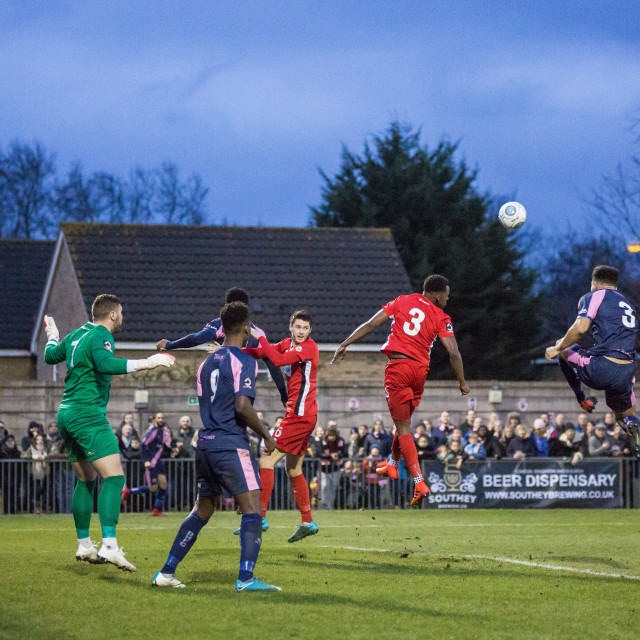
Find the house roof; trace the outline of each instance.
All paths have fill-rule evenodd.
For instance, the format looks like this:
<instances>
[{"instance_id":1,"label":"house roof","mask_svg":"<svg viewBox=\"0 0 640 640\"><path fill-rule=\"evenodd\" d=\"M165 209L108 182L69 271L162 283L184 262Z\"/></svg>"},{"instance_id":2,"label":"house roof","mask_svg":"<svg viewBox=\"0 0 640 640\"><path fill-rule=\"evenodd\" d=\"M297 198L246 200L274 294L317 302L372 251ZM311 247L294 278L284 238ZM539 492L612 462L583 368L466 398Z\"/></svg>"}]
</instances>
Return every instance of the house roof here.
<instances>
[{"instance_id":1,"label":"house roof","mask_svg":"<svg viewBox=\"0 0 640 640\"><path fill-rule=\"evenodd\" d=\"M212 318L217 316L228 288L238 286L248 290L253 308L252 319L274 341L287 337L289 316L295 309L306 308L313 317L313 336L318 343L339 343L358 325L378 310L381 305L401 294L411 292L410 283L389 229L284 228L258 227L190 226L80 223L63 223L60 228L67 242L87 311L96 295L114 292L123 301L124 325L118 340L130 342L177 338L200 329ZM383 342L389 327L384 325L362 341L369 343Z\"/></svg>"},{"instance_id":2,"label":"house roof","mask_svg":"<svg viewBox=\"0 0 640 640\"><path fill-rule=\"evenodd\" d=\"M33 329L47 278L55 243L55 241L18 239L0 239L0 349L29 349Z\"/></svg>"}]
</instances>

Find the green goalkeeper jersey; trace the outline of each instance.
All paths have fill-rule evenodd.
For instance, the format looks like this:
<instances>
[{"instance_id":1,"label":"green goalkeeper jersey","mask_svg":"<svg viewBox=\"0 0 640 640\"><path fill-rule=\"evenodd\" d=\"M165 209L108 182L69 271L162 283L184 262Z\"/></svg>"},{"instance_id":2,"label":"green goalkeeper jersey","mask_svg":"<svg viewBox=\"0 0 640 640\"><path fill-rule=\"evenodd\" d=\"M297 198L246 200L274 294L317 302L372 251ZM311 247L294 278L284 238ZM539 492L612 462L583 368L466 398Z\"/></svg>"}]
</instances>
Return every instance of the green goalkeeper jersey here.
<instances>
[{"instance_id":1,"label":"green goalkeeper jersey","mask_svg":"<svg viewBox=\"0 0 640 640\"><path fill-rule=\"evenodd\" d=\"M67 369L64 393L60 408L81 406L99 411L105 411L109 399L112 374L127 374L127 360L114 357L114 338L106 327L89 322L69 334L60 343L54 338L48 340L45 349L45 360L47 364L55 364L66 361Z\"/></svg>"}]
</instances>

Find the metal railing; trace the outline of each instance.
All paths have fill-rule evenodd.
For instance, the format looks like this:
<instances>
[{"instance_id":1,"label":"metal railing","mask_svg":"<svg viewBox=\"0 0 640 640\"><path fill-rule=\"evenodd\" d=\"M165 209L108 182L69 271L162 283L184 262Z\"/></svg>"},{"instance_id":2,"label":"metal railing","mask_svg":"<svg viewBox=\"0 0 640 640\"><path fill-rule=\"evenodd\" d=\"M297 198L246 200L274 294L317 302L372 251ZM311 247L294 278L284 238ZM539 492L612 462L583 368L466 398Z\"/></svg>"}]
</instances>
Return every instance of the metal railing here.
<instances>
[{"instance_id":1,"label":"metal railing","mask_svg":"<svg viewBox=\"0 0 640 640\"><path fill-rule=\"evenodd\" d=\"M405 471L399 480L390 481L375 475L375 462L361 458L344 459L340 467L328 467L319 459L310 458L303 461L303 472L309 484L312 506L321 509L384 509L405 508L410 502L414 488L409 473ZM52 459L37 467L30 459L0 460L0 514L34 513L71 513L71 497L75 486L75 473L67 460ZM192 509L197 493L195 459L164 459L168 484L164 508L169 511L188 511ZM630 458L619 458L621 503L623 508L640 508L640 461ZM275 467L275 481L269 509L296 509L294 494L283 463ZM132 488L145 485L145 470L142 460L123 461L127 487ZM137 493L130 496L123 505L123 512L143 512L151 509L155 496L150 493ZM217 509L235 509L232 496L221 496ZM482 463L468 462L462 466L462 472L471 473ZM97 506L98 490L93 497ZM588 457L585 462L596 460Z\"/></svg>"}]
</instances>

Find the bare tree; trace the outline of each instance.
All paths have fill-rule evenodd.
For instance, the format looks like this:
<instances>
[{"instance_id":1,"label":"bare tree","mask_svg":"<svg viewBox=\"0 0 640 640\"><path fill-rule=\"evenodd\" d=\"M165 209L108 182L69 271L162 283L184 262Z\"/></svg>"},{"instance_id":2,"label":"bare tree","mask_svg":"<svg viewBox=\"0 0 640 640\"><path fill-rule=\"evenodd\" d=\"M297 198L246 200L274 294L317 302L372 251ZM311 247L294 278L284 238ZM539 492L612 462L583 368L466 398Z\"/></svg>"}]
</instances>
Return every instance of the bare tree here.
<instances>
[{"instance_id":1,"label":"bare tree","mask_svg":"<svg viewBox=\"0 0 640 640\"><path fill-rule=\"evenodd\" d=\"M54 155L48 154L38 142L31 147L14 141L5 155L0 149L0 236L29 238L46 237L55 231L57 223L52 206L51 193L53 179L55 172Z\"/></svg>"},{"instance_id":2,"label":"bare tree","mask_svg":"<svg viewBox=\"0 0 640 640\"><path fill-rule=\"evenodd\" d=\"M209 189L203 186L201 177L197 175L193 175L185 185L180 224L187 224L198 225L202 224L206 216L205 211L204 202L209 191Z\"/></svg>"},{"instance_id":3,"label":"bare tree","mask_svg":"<svg viewBox=\"0 0 640 640\"><path fill-rule=\"evenodd\" d=\"M156 172L158 180L155 196L155 211L165 224L176 224L178 220L180 204L182 199L181 187L178 177L178 170L175 164L166 162Z\"/></svg>"},{"instance_id":4,"label":"bare tree","mask_svg":"<svg viewBox=\"0 0 640 640\"><path fill-rule=\"evenodd\" d=\"M125 222L138 223L148 223L152 221L153 217L153 213L152 204L154 196L155 186L155 175L138 167L130 172L129 180L124 184L125 200Z\"/></svg>"},{"instance_id":5,"label":"bare tree","mask_svg":"<svg viewBox=\"0 0 640 640\"><path fill-rule=\"evenodd\" d=\"M180 183L178 167L172 163L163 163L160 169L156 171L157 181L154 210L161 222L168 224L202 224L205 217L204 202L209 190L202 185L202 179L197 175L192 175L186 183Z\"/></svg>"},{"instance_id":6,"label":"bare tree","mask_svg":"<svg viewBox=\"0 0 640 640\"><path fill-rule=\"evenodd\" d=\"M75 163L68 175L67 182L55 188L55 203L62 220L78 222L100 222L99 196L95 191L95 186L90 179L85 179L81 163Z\"/></svg>"},{"instance_id":7,"label":"bare tree","mask_svg":"<svg viewBox=\"0 0 640 640\"><path fill-rule=\"evenodd\" d=\"M625 245L631 240L640 239L640 150L633 153L629 164L618 163L615 172L609 176L604 176L599 187L592 192L591 198L587 199L587 203L594 212L603 231ZM640 119L631 129L640 132ZM640 149L640 134L636 138L637 145Z\"/></svg>"}]
</instances>

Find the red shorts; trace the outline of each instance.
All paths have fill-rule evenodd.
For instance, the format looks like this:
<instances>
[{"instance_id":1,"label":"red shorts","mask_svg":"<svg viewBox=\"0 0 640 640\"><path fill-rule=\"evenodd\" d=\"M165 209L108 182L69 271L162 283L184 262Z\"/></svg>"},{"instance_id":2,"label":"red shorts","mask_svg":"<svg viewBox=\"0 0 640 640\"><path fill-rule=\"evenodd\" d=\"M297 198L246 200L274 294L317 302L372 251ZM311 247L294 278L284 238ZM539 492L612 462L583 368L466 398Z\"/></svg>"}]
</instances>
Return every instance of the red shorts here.
<instances>
[{"instance_id":1,"label":"red shorts","mask_svg":"<svg viewBox=\"0 0 640 640\"><path fill-rule=\"evenodd\" d=\"M317 415L307 416L302 416L292 415L284 418L280 424L279 428L274 432L273 437L279 450L295 455L304 455L307 451L310 437L316 425L317 419Z\"/></svg>"},{"instance_id":2,"label":"red shorts","mask_svg":"<svg viewBox=\"0 0 640 640\"><path fill-rule=\"evenodd\" d=\"M420 402L424 389L424 384L429 370L428 366L411 359L390 359L385 368L385 394L391 415L394 420L409 420Z\"/></svg>"}]
</instances>

